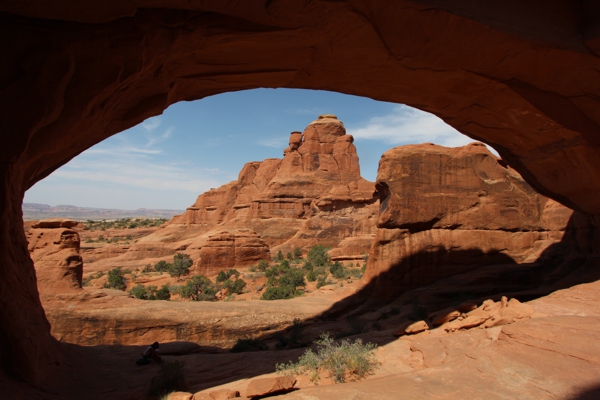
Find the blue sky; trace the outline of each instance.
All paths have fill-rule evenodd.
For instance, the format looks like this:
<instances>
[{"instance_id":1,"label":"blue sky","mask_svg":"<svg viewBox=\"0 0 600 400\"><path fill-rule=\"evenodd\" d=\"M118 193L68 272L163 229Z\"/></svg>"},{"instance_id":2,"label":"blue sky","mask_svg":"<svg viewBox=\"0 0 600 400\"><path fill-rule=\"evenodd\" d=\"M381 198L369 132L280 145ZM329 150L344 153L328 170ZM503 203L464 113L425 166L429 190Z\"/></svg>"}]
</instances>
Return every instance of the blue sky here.
<instances>
[{"instance_id":1,"label":"blue sky","mask_svg":"<svg viewBox=\"0 0 600 400\"><path fill-rule=\"evenodd\" d=\"M432 115L406 106L332 92L294 89L258 89L227 93L192 102L180 102L169 107L162 115L151 118L137 126L113 136L87 150L30 189L25 196L25 202L54 205L65 204L87 207L130 209L144 208L165 209L184 209L193 204L198 195L210 189L234 180L245 163L274 157L281 158L291 131L301 131L320 114L334 113L344 124L348 133L354 135L360 162L362 176L372 181L376 178L377 167L381 154L390 148L405 144L431 142L451 147L464 145L472 141Z\"/></svg>"}]
</instances>

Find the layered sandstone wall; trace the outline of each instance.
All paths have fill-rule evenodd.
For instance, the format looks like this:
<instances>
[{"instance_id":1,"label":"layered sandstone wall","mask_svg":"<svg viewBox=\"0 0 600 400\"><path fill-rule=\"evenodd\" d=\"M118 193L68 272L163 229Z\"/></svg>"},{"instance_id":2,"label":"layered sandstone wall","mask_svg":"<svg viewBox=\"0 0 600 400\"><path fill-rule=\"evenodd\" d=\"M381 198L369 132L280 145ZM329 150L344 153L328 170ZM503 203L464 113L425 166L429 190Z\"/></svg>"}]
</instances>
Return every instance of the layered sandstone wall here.
<instances>
[{"instance_id":1,"label":"layered sandstone wall","mask_svg":"<svg viewBox=\"0 0 600 400\"><path fill-rule=\"evenodd\" d=\"M377 186L381 201L376 237L369 254L368 267L362 279L363 283L376 287L382 301L399 296L405 291L429 284L437 280L484 266L521 263L532 263L539 259L551 245L561 242L572 216L573 211L537 193L513 170L492 154L479 142L459 148L447 148L431 144L404 146L388 150L381 158L377 181Z\"/></svg>"}]
</instances>

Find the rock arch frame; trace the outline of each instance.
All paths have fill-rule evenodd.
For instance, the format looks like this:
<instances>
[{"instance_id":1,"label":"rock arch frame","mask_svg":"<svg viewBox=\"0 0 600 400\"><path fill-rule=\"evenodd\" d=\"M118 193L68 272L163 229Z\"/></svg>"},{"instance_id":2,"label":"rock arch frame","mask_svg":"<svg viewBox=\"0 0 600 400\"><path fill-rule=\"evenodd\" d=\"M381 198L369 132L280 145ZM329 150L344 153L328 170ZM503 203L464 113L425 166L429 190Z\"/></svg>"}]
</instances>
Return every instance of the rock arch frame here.
<instances>
[{"instance_id":1,"label":"rock arch frame","mask_svg":"<svg viewBox=\"0 0 600 400\"><path fill-rule=\"evenodd\" d=\"M600 67L600 8L591 1L552 0L479 2L454 0L348 1L319 0L185 1L160 0L89 4L74 0L62 0L49 3L38 1L0 4L0 24L3 62L0 71L1 136L0 141L0 216L3 222L0 231L0 355L3 369L40 386L61 357L38 298L34 268L27 251L20 209L25 190L76 155L104 139L157 114L176 101L197 99L224 92L261 87L280 87L330 90L410 105L434 113L466 135L488 143L538 191L599 220L600 210Z\"/></svg>"}]
</instances>

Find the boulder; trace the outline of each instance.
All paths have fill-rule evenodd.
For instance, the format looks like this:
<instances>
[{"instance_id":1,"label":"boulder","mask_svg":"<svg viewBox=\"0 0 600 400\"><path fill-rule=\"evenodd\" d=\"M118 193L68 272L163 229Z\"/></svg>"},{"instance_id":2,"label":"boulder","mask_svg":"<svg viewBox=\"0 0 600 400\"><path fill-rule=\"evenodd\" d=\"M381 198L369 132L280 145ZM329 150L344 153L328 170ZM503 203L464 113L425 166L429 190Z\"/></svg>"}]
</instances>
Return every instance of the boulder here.
<instances>
[{"instance_id":1,"label":"boulder","mask_svg":"<svg viewBox=\"0 0 600 400\"><path fill-rule=\"evenodd\" d=\"M174 392L169 394L167 398L169 400L193 400L193 394L191 393L185 392L181 392L177 391L179 392Z\"/></svg>"},{"instance_id":2,"label":"boulder","mask_svg":"<svg viewBox=\"0 0 600 400\"><path fill-rule=\"evenodd\" d=\"M270 377L251 380L246 390L246 397L251 398L260 397L277 393L281 393L289 391L293 389L296 382L296 378L289 376L280 376L276 377Z\"/></svg>"},{"instance_id":3,"label":"boulder","mask_svg":"<svg viewBox=\"0 0 600 400\"><path fill-rule=\"evenodd\" d=\"M192 400L224 400L241 397L239 391L234 390L225 388L224 389L210 390L195 393Z\"/></svg>"}]
</instances>

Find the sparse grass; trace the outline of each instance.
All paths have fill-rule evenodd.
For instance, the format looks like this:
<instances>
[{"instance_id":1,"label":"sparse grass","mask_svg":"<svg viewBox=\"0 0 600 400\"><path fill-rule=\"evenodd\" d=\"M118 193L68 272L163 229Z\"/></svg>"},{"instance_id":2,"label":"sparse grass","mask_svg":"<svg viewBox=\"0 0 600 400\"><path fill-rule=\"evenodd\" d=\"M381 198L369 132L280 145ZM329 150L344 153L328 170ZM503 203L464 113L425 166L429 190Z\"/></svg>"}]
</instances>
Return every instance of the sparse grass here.
<instances>
[{"instance_id":1,"label":"sparse grass","mask_svg":"<svg viewBox=\"0 0 600 400\"><path fill-rule=\"evenodd\" d=\"M327 333L323 333L315 343L317 347L316 353L309 349L300 357L297 363L290 362L287 364L277 364L276 367L277 372L285 375L299 375L308 373L312 382L317 385L321 374L325 372L329 373L335 383L343 383L349 380L356 380L364 378L372 373L379 364L375 357L374 351L377 346L373 343L363 344L360 338L353 342L346 340L336 343Z\"/></svg>"}]
</instances>

